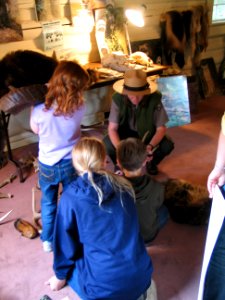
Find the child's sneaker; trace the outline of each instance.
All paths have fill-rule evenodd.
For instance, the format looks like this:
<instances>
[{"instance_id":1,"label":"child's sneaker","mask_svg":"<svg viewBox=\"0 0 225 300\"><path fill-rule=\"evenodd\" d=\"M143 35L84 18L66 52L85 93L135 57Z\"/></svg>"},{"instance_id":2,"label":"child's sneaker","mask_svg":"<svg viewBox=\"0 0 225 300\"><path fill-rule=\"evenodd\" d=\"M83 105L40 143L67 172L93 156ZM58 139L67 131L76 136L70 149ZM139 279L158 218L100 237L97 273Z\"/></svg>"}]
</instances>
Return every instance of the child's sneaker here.
<instances>
[{"instance_id":1,"label":"child's sneaker","mask_svg":"<svg viewBox=\"0 0 225 300\"><path fill-rule=\"evenodd\" d=\"M53 251L52 247L52 243L48 241L44 241L43 244L43 248L44 252L52 252Z\"/></svg>"}]
</instances>

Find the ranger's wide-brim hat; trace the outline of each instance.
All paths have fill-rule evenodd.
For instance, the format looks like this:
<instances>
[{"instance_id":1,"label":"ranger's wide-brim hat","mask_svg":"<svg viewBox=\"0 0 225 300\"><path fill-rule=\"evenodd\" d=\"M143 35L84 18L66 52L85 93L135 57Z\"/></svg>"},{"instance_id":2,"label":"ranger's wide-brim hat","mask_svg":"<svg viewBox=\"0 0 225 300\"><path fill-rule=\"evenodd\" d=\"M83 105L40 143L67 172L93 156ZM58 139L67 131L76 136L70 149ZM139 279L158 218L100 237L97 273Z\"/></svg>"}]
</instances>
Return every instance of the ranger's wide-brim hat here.
<instances>
[{"instance_id":1,"label":"ranger's wide-brim hat","mask_svg":"<svg viewBox=\"0 0 225 300\"><path fill-rule=\"evenodd\" d=\"M117 92L121 94L128 95L146 95L154 93L157 89L157 84L148 77L144 71L132 69L127 71L124 74L124 79L116 81L113 86L113 89Z\"/></svg>"}]
</instances>

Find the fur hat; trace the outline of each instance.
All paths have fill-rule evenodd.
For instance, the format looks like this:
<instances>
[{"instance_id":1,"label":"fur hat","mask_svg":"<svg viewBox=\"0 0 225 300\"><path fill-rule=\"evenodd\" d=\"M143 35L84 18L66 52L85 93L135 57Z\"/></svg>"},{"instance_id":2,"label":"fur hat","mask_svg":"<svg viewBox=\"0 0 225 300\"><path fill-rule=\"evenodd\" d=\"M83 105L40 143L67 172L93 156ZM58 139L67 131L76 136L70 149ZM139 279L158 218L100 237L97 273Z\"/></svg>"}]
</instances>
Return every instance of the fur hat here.
<instances>
[{"instance_id":1,"label":"fur hat","mask_svg":"<svg viewBox=\"0 0 225 300\"><path fill-rule=\"evenodd\" d=\"M116 81L113 86L113 88L117 93L128 95L126 94L133 95L147 95L153 93L157 90L157 84L153 81L150 80L150 79L145 72L141 70L131 69L132 70L127 70L124 75L124 79Z\"/></svg>"}]
</instances>

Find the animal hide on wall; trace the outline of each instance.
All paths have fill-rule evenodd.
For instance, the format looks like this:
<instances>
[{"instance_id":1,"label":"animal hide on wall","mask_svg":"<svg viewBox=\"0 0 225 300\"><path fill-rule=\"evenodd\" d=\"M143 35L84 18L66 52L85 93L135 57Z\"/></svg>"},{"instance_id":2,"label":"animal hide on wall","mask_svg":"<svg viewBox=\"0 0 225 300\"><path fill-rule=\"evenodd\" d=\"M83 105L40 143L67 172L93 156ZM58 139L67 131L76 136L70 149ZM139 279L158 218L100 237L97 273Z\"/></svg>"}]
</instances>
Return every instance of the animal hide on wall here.
<instances>
[{"instance_id":1,"label":"animal hide on wall","mask_svg":"<svg viewBox=\"0 0 225 300\"><path fill-rule=\"evenodd\" d=\"M19 41L23 39L22 30L21 26L18 23L16 19L16 15L18 15L17 6L17 2L14 0L0 0L0 43L4 43L16 41Z\"/></svg>"},{"instance_id":2,"label":"animal hide on wall","mask_svg":"<svg viewBox=\"0 0 225 300\"><path fill-rule=\"evenodd\" d=\"M161 38L163 47L163 51L165 59L167 64L171 65L173 64L172 59L172 55L174 51L176 53L175 60L178 66L182 68L185 64L184 59L184 51L186 42L186 38L184 25L182 15L180 12L176 11L170 11L161 16Z\"/></svg>"},{"instance_id":3,"label":"animal hide on wall","mask_svg":"<svg viewBox=\"0 0 225 300\"><path fill-rule=\"evenodd\" d=\"M185 50L190 49L193 64L198 66L200 63L200 53L207 49L208 43L208 36L209 24L208 13L209 11L207 6L198 5L192 8L192 9L180 12L175 10L169 11L161 15L160 23L161 31L161 38L163 49L163 53L165 61L164 63L169 65L173 65L173 53L175 56L174 60L180 68L183 68L185 64Z\"/></svg>"},{"instance_id":4,"label":"animal hide on wall","mask_svg":"<svg viewBox=\"0 0 225 300\"><path fill-rule=\"evenodd\" d=\"M38 19L41 21L50 21L54 19L59 19L61 18L60 5L60 0L35 0Z\"/></svg>"}]
</instances>

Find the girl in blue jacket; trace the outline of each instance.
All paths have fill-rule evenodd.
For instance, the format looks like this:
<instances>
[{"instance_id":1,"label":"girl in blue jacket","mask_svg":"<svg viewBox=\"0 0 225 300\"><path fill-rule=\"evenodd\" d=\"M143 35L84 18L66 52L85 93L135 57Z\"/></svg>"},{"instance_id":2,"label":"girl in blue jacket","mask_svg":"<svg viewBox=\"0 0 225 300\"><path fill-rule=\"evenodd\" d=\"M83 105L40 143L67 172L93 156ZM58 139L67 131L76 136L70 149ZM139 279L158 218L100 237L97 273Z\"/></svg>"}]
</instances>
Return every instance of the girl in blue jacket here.
<instances>
[{"instance_id":1,"label":"girl in blue jacket","mask_svg":"<svg viewBox=\"0 0 225 300\"><path fill-rule=\"evenodd\" d=\"M153 269L151 260L145 249L144 243L140 235L136 210L134 202L134 192L128 181L122 177L105 170L106 152L104 145L99 139L92 137L87 137L81 139L74 147L72 153L73 164L79 175L62 194L58 208L55 226L53 245L54 257L53 267L55 275L48 280L47 284L49 284L52 290L60 290L67 282L81 298L86 300L103 299L130 300L145 299L146 292L151 284L151 277Z\"/></svg>"}]
</instances>

